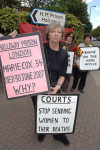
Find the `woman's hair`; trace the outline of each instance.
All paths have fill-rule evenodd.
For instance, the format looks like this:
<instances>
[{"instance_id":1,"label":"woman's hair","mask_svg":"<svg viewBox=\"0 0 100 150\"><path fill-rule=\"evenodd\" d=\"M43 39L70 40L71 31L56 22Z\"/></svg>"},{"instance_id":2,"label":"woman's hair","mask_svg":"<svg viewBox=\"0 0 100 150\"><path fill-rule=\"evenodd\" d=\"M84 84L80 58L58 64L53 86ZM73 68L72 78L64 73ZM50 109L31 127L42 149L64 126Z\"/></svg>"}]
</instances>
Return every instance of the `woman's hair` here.
<instances>
[{"instance_id":1,"label":"woman's hair","mask_svg":"<svg viewBox=\"0 0 100 150\"><path fill-rule=\"evenodd\" d=\"M67 33L65 37L65 40L68 39L66 38L72 34L73 34L73 37L72 42L74 39L74 33L70 31L70 32Z\"/></svg>"},{"instance_id":2,"label":"woman's hair","mask_svg":"<svg viewBox=\"0 0 100 150\"><path fill-rule=\"evenodd\" d=\"M91 39L92 37L90 33L86 33L83 38L84 41L86 37L89 37L91 41Z\"/></svg>"},{"instance_id":3,"label":"woman's hair","mask_svg":"<svg viewBox=\"0 0 100 150\"><path fill-rule=\"evenodd\" d=\"M50 40L48 38L50 31L56 29L57 27L61 27L62 33L62 37L61 38L65 37L64 36L64 28L61 26L62 25L56 22L53 22L49 24L46 29L45 35L47 40Z\"/></svg>"}]
</instances>

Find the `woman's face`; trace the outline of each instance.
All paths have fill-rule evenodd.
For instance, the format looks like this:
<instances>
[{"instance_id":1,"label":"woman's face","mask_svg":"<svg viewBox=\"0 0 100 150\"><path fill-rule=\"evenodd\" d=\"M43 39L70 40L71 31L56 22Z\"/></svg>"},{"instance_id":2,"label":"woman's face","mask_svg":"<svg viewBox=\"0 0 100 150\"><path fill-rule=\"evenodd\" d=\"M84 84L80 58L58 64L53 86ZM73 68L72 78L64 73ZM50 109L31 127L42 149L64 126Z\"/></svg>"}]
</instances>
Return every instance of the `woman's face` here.
<instances>
[{"instance_id":1,"label":"woman's face","mask_svg":"<svg viewBox=\"0 0 100 150\"><path fill-rule=\"evenodd\" d=\"M73 34L69 34L71 35L67 36L66 41L70 43L72 42L73 38Z\"/></svg>"},{"instance_id":2,"label":"woman's face","mask_svg":"<svg viewBox=\"0 0 100 150\"><path fill-rule=\"evenodd\" d=\"M62 35L62 31L61 27L58 27L54 29L49 32L49 36L48 37L50 42L56 43L60 43L59 42L61 39Z\"/></svg>"},{"instance_id":3,"label":"woman's face","mask_svg":"<svg viewBox=\"0 0 100 150\"><path fill-rule=\"evenodd\" d=\"M90 40L90 37L86 37L84 40L84 42L85 44L89 44Z\"/></svg>"}]
</instances>

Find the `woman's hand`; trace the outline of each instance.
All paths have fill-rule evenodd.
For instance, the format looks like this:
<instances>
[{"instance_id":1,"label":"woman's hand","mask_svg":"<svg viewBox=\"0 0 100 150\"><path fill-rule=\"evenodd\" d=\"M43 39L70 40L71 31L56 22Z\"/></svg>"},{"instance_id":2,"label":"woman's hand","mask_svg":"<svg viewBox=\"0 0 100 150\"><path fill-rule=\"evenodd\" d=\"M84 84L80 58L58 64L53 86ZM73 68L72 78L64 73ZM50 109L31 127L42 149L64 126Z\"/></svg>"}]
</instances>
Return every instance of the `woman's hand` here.
<instances>
[{"instance_id":1,"label":"woman's hand","mask_svg":"<svg viewBox=\"0 0 100 150\"><path fill-rule=\"evenodd\" d=\"M9 34L8 35L14 38L15 37L18 35L17 31L15 30Z\"/></svg>"},{"instance_id":2,"label":"woman's hand","mask_svg":"<svg viewBox=\"0 0 100 150\"><path fill-rule=\"evenodd\" d=\"M54 86L56 87L51 87L51 92L47 94L56 94L58 90L59 90L61 86L59 85Z\"/></svg>"},{"instance_id":3,"label":"woman's hand","mask_svg":"<svg viewBox=\"0 0 100 150\"><path fill-rule=\"evenodd\" d=\"M66 46L63 46L62 49L66 50Z\"/></svg>"},{"instance_id":4,"label":"woman's hand","mask_svg":"<svg viewBox=\"0 0 100 150\"><path fill-rule=\"evenodd\" d=\"M78 69L80 69L80 65L77 65Z\"/></svg>"}]
</instances>

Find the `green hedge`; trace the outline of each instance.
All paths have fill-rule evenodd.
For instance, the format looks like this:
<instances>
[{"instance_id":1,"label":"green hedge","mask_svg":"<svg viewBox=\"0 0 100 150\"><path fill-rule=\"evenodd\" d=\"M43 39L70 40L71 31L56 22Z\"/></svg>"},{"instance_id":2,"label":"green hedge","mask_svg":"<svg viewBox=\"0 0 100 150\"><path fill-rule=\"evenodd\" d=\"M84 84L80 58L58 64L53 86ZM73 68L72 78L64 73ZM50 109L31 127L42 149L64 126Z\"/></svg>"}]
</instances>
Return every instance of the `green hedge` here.
<instances>
[{"instance_id":1,"label":"green hedge","mask_svg":"<svg viewBox=\"0 0 100 150\"><path fill-rule=\"evenodd\" d=\"M23 12L25 11L21 12L18 12L11 8L7 8L9 7L2 9L0 9L0 32L1 30L4 35L8 35L8 33L9 33L15 29L18 31L19 31L19 23L20 21L27 22L31 22L29 15L29 12Z\"/></svg>"},{"instance_id":2,"label":"green hedge","mask_svg":"<svg viewBox=\"0 0 100 150\"><path fill-rule=\"evenodd\" d=\"M84 29L83 31L82 27L82 23L72 14L66 13L67 16L66 21L66 27L68 28L73 27L74 30L73 31L75 35L74 43L75 42L78 44L82 42L83 42Z\"/></svg>"}]
</instances>

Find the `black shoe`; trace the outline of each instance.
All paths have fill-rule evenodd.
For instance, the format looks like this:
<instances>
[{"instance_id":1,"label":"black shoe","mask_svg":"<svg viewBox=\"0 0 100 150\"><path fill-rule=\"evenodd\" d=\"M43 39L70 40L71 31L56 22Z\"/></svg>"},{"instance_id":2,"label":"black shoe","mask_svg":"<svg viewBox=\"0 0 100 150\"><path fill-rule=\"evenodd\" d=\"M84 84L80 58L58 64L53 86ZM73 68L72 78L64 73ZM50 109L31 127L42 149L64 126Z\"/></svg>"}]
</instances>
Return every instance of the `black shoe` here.
<instances>
[{"instance_id":1,"label":"black shoe","mask_svg":"<svg viewBox=\"0 0 100 150\"><path fill-rule=\"evenodd\" d=\"M75 90L72 88L69 90L72 92Z\"/></svg>"},{"instance_id":2,"label":"black shoe","mask_svg":"<svg viewBox=\"0 0 100 150\"><path fill-rule=\"evenodd\" d=\"M79 89L78 90L82 93L84 93L84 91Z\"/></svg>"},{"instance_id":3,"label":"black shoe","mask_svg":"<svg viewBox=\"0 0 100 150\"><path fill-rule=\"evenodd\" d=\"M66 134L61 134L57 135L53 135L54 139L59 141L63 143L64 145L69 146L70 144L70 143L66 136L64 135Z\"/></svg>"},{"instance_id":4,"label":"black shoe","mask_svg":"<svg viewBox=\"0 0 100 150\"><path fill-rule=\"evenodd\" d=\"M39 134L38 136L38 140L39 142L43 142L43 141L45 137L45 135Z\"/></svg>"}]
</instances>

